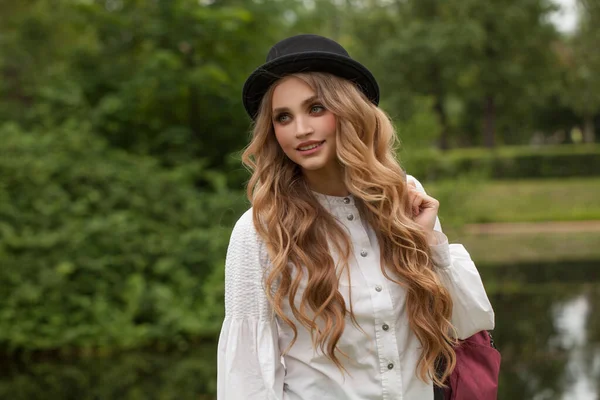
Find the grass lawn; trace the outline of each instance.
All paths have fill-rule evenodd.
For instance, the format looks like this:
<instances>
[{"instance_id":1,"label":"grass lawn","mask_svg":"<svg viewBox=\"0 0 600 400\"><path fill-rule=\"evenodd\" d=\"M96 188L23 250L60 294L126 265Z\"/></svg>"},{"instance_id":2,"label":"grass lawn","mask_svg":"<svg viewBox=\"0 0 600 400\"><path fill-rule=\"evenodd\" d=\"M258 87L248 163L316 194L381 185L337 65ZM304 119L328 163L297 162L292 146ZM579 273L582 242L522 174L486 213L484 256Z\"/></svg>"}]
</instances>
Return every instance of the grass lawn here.
<instances>
[{"instance_id":1,"label":"grass lawn","mask_svg":"<svg viewBox=\"0 0 600 400\"><path fill-rule=\"evenodd\" d=\"M457 231L445 231L451 243L459 243L463 244L477 265L506 265L533 262L552 262L598 260L600 269L600 232L574 233L565 234L559 233L526 234L518 233L511 235L465 235Z\"/></svg>"},{"instance_id":2,"label":"grass lawn","mask_svg":"<svg viewBox=\"0 0 600 400\"><path fill-rule=\"evenodd\" d=\"M471 184L467 181L457 182L454 190L452 182L439 183L435 182L426 184L426 190L440 201L440 214L443 225L446 218L452 227L467 223L508 222L570 221L579 220L600 220L600 177L584 178L555 179L541 180L522 180L475 182Z\"/></svg>"}]
</instances>

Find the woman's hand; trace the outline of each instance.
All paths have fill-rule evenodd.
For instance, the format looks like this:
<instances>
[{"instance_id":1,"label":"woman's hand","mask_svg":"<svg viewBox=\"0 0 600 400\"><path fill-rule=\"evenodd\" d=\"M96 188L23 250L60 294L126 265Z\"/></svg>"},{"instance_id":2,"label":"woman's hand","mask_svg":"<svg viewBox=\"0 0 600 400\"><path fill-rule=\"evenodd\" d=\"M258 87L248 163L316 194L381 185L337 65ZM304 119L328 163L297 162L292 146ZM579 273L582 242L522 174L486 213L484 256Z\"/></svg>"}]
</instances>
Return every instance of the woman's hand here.
<instances>
[{"instance_id":1,"label":"woman's hand","mask_svg":"<svg viewBox=\"0 0 600 400\"><path fill-rule=\"evenodd\" d=\"M439 208L439 201L428 195L419 191L413 181L409 181L407 186L409 191L409 203L411 204L412 218L424 231L428 237L429 244L436 244L437 241L433 232Z\"/></svg>"}]
</instances>

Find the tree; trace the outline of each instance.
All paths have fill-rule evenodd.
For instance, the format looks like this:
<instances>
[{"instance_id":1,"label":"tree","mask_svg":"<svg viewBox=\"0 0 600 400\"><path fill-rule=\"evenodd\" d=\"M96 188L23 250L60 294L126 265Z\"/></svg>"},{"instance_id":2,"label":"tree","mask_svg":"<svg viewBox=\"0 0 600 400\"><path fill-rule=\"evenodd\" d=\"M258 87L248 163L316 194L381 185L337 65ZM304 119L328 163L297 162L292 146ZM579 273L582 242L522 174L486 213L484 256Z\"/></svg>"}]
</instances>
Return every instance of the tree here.
<instances>
[{"instance_id":1,"label":"tree","mask_svg":"<svg viewBox=\"0 0 600 400\"><path fill-rule=\"evenodd\" d=\"M556 64L555 55L550 51L552 42L557 37L556 28L548 21L548 16L555 8L554 4L547 0L504 0L488 3L473 0L463 3L464 11L463 17L478 24L480 34L478 44L472 48L467 60L468 69L474 72L468 92L471 100L479 103L482 115L483 144L488 147L493 147L497 140L496 134L498 117L516 110L517 106L528 108L544 99L547 83L553 79L553 69Z\"/></svg>"},{"instance_id":2,"label":"tree","mask_svg":"<svg viewBox=\"0 0 600 400\"><path fill-rule=\"evenodd\" d=\"M600 41L600 6L596 1L580 0L579 5L580 14L579 21L579 26L574 36L567 39L563 51L563 61L566 68L564 100L566 104L571 107L582 120L584 141L588 143L595 143L595 133L594 118L600 111L600 78L598 74L600 67L600 55L597 48Z\"/></svg>"},{"instance_id":3,"label":"tree","mask_svg":"<svg viewBox=\"0 0 600 400\"><path fill-rule=\"evenodd\" d=\"M262 62L269 46L286 33L289 22L283 17L295 3L270 0L258 2L229 1L201 2L194 0L119 1L111 0L30 0L28 4L5 3L0 6L0 17L7 22L0 27L0 39L5 46L0 65L3 75L9 78L3 90L7 95L0 97L0 115L28 126L43 124L51 126L73 117L93 122L94 131L108 139L111 145L139 154L150 154L159 158L165 165L176 166L192 160L206 159L212 167L225 167L227 156L245 145L250 121L243 110L240 93L245 78Z\"/></svg>"},{"instance_id":4,"label":"tree","mask_svg":"<svg viewBox=\"0 0 600 400\"><path fill-rule=\"evenodd\" d=\"M432 106L440 126L438 145L441 149L449 149L450 119L447 108L447 104L452 94L459 92L465 71L466 50L475 45L474 41L479 33L476 25L467 20L461 25L456 19L456 3L428 0L424 1L409 1L398 11L404 15L402 27L393 40L387 40L381 50L391 80L396 88L405 88L412 93L433 97Z\"/></svg>"},{"instance_id":5,"label":"tree","mask_svg":"<svg viewBox=\"0 0 600 400\"><path fill-rule=\"evenodd\" d=\"M152 343L171 343L193 337L212 337L218 332L223 310L223 268L230 228L247 205L244 193L214 190L199 193L194 186L195 175L206 172L199 163L182 168L164 169L153 157L133 155L110 147L104 139L90 131L89 123L70 122L59 128L25 132L12 123L0 127L2 142L0 149L0 280L0 346L4 349L52 350L60 347L117 349L138 347Z\"/></svg>"},{"instance_id":6,"label":"tree","mask_svg":"<svg viewBox=\"0 0 600 400\"><path fill-rule=\"evenodd\" d=\"M423 1L409 0L401 2L376 2L378 11L371 11L358 16L360 22L352 24L354 35L369 55L369 60L377 60L386 92L392 91L407 94L396 103L398 108L407 106L415 95L430 96L434 99L432 106L441 127L438 143L442 148L449 147L450 137L454 134L454 142L467 141L482 143L489 147L495 146L499 121L503 129L531 125L533 118L524 112L543 102L546 96L548 83L556 79L554 72L556 60L550 49L556 34L555 28L544 18L555 8L549 0L503 0L491 3L474 0ZM466 136L470 130L483 131L483 138L474 140ZM472 124L473 120L482 120L481 128Z\"/></svg>"}]
</instances>

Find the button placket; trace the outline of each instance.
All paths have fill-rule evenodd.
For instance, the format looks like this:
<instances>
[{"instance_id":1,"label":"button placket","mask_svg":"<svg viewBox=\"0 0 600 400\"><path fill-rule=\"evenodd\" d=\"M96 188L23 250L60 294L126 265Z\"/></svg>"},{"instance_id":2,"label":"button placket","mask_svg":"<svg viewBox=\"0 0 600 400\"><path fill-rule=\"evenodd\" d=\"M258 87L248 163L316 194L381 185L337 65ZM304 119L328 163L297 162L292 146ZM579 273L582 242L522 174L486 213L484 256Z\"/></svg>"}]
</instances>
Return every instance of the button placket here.
<instances>
[{"instance_id":1,"label":"button placket","mask_svg":"<svg viewBox=\"0 0 600 400\"><path fill-rule=\"evenodd\" d=\"M372 309L372 323L375 331L374 344L376 348L379 370L383 374L390 372L384 386L387 392L383 397L391 399L390 393L402 393L401 369L395 367L400 363L398 344L396 340L394 326L389 325L387 332L383 327L386 321L393 321L395 316L392 296L379 267L379 249L377 245L377 240L370 227L361 217L359 210L354 205L355 201L350 195L342 198L336 198L334 203L328 198L328 205L336 219L341 223L348 232L352 241L352 268L356 268L356 274L364 277L367 290L374 290L376 293L370 292L370 296L365 293L366 297L370 297Z\"/></svg>"}]
</instances>

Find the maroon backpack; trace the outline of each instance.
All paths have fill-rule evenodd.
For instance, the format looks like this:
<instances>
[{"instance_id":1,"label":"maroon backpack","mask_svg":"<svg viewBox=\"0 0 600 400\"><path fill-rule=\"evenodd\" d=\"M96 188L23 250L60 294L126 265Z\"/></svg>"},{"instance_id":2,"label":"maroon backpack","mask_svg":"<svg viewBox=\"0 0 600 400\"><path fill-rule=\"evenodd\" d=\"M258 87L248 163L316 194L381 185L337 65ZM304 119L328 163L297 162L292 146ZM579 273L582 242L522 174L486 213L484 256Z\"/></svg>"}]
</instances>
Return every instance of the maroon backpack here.
<instances>
[{"instance_id":1,"label":"maroon backpack","mask_svg":"<svg viewBox=\"0 0 600 400\"><path fill-rule=\"evenodd\" d=\"M456 356L456 366L446 383L449 387L445 389L444 394L445 400L497 400L499 374L501 359L501 355L495 347L491 336L488 331L481 331L466 339L460 341L459 345L455 348Z\"/></svg>"}]
</instances>

